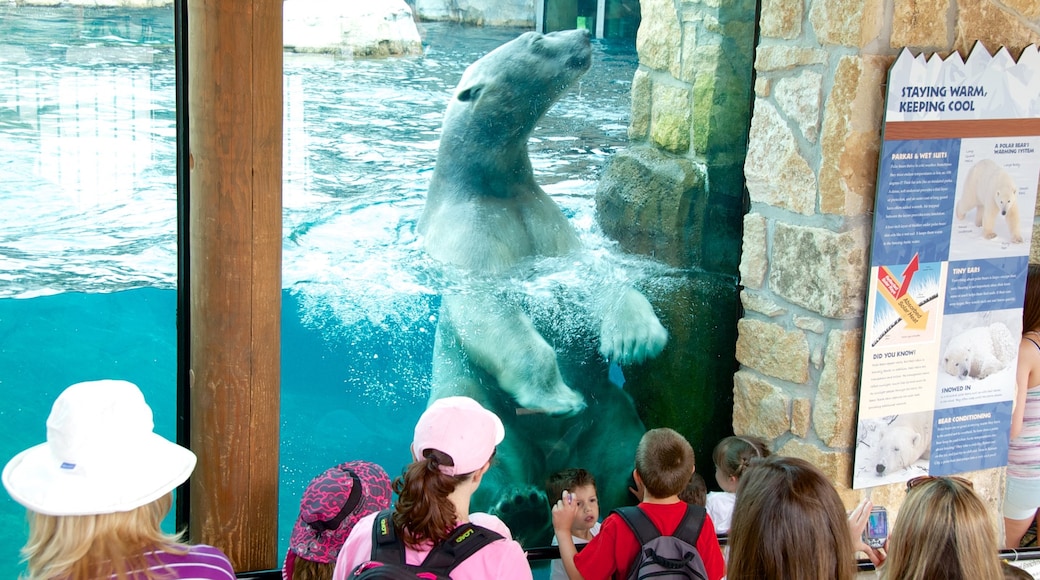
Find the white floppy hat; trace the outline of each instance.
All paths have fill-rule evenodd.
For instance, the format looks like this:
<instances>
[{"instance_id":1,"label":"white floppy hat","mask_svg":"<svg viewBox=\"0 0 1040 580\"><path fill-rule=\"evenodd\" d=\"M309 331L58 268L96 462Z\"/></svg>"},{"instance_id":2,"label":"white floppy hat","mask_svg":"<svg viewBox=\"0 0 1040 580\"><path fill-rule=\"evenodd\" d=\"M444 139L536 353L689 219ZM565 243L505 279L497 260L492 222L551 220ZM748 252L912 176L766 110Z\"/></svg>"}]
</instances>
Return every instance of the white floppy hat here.
<instances>
[{"instance_id":1,"label":"white floppy hat","mask_svg":"<svg viewBox=\"0 0 1040 580\"><path fill-rule=\"evenodd\" d=\"M2 483L13 499L28 509L43 514L56 516L89 515L130 511L158 499L188 479L197 462L194 453L154 433L153 415L139 388L131 382L117 380L101 380L74 384L63 391L54 403L47 421L47 441L21 452L8 462L2 471Z\"/></svg>"}]
</instances>

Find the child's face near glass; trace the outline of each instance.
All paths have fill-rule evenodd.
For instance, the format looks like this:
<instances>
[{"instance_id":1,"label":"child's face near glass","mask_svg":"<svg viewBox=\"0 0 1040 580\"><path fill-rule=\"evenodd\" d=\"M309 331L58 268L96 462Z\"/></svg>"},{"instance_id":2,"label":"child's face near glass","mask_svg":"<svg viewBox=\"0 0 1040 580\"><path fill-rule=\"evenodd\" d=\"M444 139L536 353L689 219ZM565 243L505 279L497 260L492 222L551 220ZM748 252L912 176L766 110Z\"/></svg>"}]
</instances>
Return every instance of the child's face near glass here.
<instances>
[{"instance_id":1,"label":"child's face near glass","mask_svg":"<svg viewBox=\"0 0 1040 580\"><path fill-rule=\"evenodd\" d=\"M598 522L599 510L595 487L590 485L576 487L570 492L574 494L574 500L578 508L578 513L572 526L572 532L581 532L581 534L576 533L573 535L582 535L589 530Z\"/></svg>"},{"instance_id":2,"label":"child's face near glass","mask_svg":"<svg viewBox=\"0 0 1040 580\"><path fill-rule=\"evenodd\" d=\"M732 493L736 491L738 481L736 477L725 474L721 468L717 467L715 476L720 488L724 491Z\"/></svg>"}]
</instances>

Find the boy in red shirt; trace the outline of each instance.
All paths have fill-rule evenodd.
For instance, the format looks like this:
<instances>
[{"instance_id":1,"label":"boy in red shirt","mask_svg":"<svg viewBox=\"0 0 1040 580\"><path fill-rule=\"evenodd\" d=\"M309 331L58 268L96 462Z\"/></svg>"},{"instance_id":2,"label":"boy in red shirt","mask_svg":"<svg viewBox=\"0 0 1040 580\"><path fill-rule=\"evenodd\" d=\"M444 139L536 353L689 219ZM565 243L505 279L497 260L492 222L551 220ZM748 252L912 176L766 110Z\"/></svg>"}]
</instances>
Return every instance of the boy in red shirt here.
<instances>
[{"instance_id":1,"label":"boy in red shirt","mask_svg":"<svg viewBox=\"0 0 1040 580\"><path fill-rule=\"evenodd\" d=\"M643 499L639 506L651 520L662 534L673 534L686 512L687 504L677 496L686 486L694 469L694 452L688 441L676 431L666 428L652 429L643 435L637 449L633 475L638 489L643 489ZM570 535L573 521L577 513L577 507L569 491L564 491L561 498L553 508L553 524L559 541L561 558L570 580L606 580L612 578L625 578L635 561L640 548L637 538L625 522L616 514L610 514L602 523L600 531L579 554ZM696 547L703 561L710 580L719 580L725 576L725 564L711 518L706 515Z\"/></svg>"}]
</instances>

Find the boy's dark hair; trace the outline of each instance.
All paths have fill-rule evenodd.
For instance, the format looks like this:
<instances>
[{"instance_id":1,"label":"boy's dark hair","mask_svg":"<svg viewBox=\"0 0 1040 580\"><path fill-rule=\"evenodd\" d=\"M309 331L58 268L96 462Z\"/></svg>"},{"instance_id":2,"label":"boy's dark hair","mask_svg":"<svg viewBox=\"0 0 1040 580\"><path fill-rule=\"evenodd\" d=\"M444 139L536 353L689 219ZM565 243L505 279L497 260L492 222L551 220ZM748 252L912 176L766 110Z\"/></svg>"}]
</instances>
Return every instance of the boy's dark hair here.
<instances>
[{"instance_id":1,"label":"boy's dark hair","mask_svg":"<svg viewBox=\"0 0 1040 580\"><path fill-rule=\"evenodd\" d=\"M679 499L687 503L698 505L704 507L706 504L706 497L707 491L705 482L702 476L694 471L688 484L679 494Z\"/></svg>"},{"instance_id":2,"label":"boy's dark hair","mask_svg":"<svg viewBox=\"0 0 1040 580\"><path fill-rule=\"evenodd\" d=\"M694 452L689 442L679 433L669 428L658 428L645 432L638 445L635 460L635 468L643 482L645 489L652 497L662 499L677 495L687 486L694 471Z\"/></svg>"},{"instance_id":3,"label":"boy's dark hair","mask_svg":"<svg viewBox=\"0 0 1040 580\"><path fill-rule=\"evenodd\" d=\"M563 490L572 490L578 487L585 486L590 486L595 487L595 480L592 474L583 468L572 468L562 470L552 474L546 482L546 489L550 504L552 505L561 497Z\"/></svg>"}]
</instances>

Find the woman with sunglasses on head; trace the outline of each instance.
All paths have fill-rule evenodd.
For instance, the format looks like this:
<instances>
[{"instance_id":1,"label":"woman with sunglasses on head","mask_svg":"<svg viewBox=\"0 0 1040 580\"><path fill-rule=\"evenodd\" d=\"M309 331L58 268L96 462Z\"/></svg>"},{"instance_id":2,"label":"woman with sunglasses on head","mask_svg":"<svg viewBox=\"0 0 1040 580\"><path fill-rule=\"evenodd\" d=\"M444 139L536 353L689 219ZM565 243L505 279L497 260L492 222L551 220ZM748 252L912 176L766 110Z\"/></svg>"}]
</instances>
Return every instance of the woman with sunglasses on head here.
<instances>
[{"instance_id":1,"label":"woman with sunglasses on head","mask_svg":"<svg viewBox=\"0 0 1040 580\"><path fill-rule=\"evenodd\" d=\"M1003 509L1006 549L1017 549L1023 536L1037 516L1040 505L1040 265L1029 264L1023 312L1023 333L1019 348L1017 368L1017 392L1013 412L1008 456L1007 479Z\"/></svg>"},{"instance_id":2,"label":"woman with sunglasses on head","mask_svg":"<svg viewBox=\"0 0 1040 580\"><path fill-rule=\"evenodd\" d=\"M887 560L881 571L882 580L967 580L998 579L1003 577L999 557L996 533L986 505L973 490L971 482L960 477L940 477L924 476L908 480L907 496L900 509L887 544Z\"/></svg>"}]
</instances>

